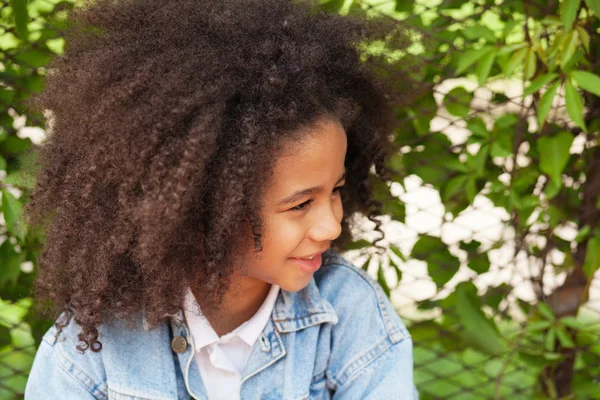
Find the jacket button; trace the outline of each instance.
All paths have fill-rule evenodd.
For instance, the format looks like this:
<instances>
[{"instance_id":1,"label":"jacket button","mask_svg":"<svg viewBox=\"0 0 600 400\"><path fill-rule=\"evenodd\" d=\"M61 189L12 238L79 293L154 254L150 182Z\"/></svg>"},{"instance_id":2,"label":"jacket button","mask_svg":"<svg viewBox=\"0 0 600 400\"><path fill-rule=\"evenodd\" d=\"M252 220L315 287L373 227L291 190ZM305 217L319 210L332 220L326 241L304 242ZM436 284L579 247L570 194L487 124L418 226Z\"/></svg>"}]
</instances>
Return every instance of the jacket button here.
<instances>
[{"instance_id":1,"label":"jacket button","mask_svg":"<svg viewBox=\"0 0 600 400\"><path fill-rule=\"evenodd\" d=\"M187 342L185 338L182 336L177 336L175 337L174 337L171 343L172 350L177 353L182 353L186 350L187 346Z\"/></svg>"}]
</instances>

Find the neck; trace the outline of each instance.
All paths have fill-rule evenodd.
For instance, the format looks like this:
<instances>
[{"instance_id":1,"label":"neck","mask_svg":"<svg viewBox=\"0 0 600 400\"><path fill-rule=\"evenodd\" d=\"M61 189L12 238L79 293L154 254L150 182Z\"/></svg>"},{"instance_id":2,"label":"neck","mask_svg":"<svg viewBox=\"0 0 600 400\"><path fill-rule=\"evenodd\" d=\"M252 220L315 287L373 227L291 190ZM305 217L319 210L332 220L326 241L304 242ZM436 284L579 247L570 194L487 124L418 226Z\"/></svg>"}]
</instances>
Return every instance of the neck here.
<instances>
[{"instance_id":1,"label":"neck","mask_svg":"<svg viewBox=\"0 0 600 400\"><path fill-rule=\"evenodd\" d=\"M212 313L204 314L219 337L230 332L251 318L256 313L263 303L269 293L271 286L269 283L245 276L240 277L233 277L231 286L223 298L222 305L219 310ZM197 294L193 291L197 300L198 298Z\"/></svg>"}]
</instances>

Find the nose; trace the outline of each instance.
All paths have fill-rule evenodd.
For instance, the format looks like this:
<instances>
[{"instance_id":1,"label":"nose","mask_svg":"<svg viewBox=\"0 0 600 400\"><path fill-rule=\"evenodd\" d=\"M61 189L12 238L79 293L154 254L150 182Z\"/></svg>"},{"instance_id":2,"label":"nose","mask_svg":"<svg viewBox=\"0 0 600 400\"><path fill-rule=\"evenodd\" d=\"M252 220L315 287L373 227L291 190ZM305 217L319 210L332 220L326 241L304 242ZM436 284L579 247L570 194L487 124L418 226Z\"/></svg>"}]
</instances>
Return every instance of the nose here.
<instances>
[{"instance_id":1,"label":"nose","mask_svg":"<svg viewBox=\"0 0 600 400\"><path fill-rule=\"evenodd\" d=\"M343 212L341 202L335 201L329 206L322 207L322 211L314 214L314 219L312 222L312 226L309 233L309 237L316 242L321 242L332 241L338 238L342 232L341 221L343 216Z\"/></svg>"}]
</instances>

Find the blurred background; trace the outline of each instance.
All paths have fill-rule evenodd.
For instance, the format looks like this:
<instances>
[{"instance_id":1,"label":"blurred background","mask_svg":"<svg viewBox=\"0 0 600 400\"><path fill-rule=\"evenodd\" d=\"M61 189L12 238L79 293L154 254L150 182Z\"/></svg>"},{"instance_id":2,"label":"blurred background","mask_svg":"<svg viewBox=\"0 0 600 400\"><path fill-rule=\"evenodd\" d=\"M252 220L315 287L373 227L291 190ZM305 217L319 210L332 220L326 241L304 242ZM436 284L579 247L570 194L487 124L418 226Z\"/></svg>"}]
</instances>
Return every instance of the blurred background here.
<instances>
[{"instance_id":1,"label":"blurred background","mask_svg":"<svg viewBox=\"0 0 600 400\"><path fill-rule=\"evenodd\" d=\"M365 56L379 57L411 74L422 86L410 105L396 108L400 126L394 136L402 151L388 161L394 182L390 187L373 187L386 215L380 220L385 236L379 239L370 220L359 221L358 239L344 254L376 278L408 326L414 341L415 380L422 399L600 399L600 280L597 273L600 263L600 0L420 0L330 0L314 5L328 12L393 20L409 39L405 48L389 48L385 42L364 44ZM41 337L53 322L39 317L32 308L31 287L43 238L23 224L23 207L34 184L36 149L44 143L46 118L25 108L24 100L43 87L46 63L62 53L66 14L78 1L34 0L0 0L0 399L22 399L29 370Z\"/></svg>"}]
</instances>

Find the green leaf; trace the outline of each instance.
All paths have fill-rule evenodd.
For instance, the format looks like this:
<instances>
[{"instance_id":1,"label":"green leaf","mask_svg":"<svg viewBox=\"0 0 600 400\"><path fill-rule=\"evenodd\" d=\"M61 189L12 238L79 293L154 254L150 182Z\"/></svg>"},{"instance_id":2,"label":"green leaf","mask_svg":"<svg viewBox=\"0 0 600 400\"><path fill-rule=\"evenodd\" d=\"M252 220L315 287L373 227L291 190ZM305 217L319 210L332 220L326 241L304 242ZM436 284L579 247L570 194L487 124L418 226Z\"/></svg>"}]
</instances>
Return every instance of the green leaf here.
<instances>
[{"instance_id":1,"label":"green leaf","mask_svg":"<svg viewBox=\"0 0 600 400\"><path fill-rule=\"evenodd\" d=\"M573 135L565 131L562 131L552 137L541 137L537 142L537 147L539 154L539 167L541 171L549 175L553 182L560 188L562 184L562 173L567 164L570 154L570 149L574 139Z\"/></svg>"},{"instance_id":2,"label":"green leaf","mask_svg":"<svg viewBox=\"0 0 600 400\"><path fill-rule=\"evenodd\" d=\"M508 138L504 136L497 137L497 140L492 143L490 150L490 157L500 157L504 158L512 155L512 150L508 147L510 147L510 143L504 143Z\"/></svg>"},{"instance_id":3,"label":"green leaf","mask_svg":"<svg viewBox=\"0 0 600 400\"><path fill-rule=\"evenodd\" d=\"M580 4L580 0L565 0L560 4L559 14L564 25L566 30L570 30L577 15L577 13Z\"/></svg>"},{"instance_id":4,"label":"green leaf","mask_svg":"<svg viewBox=\"0 0 600 400\"><path fill-rule=\"evenodd\" d=\"M415 3L413 1L403 0L396 0L395 9L396 12L411 12Z\"/></svg>"},{"instance_id":5,"label":"green leaf","mask_svg":"<svg viewBox=\"0 0 600 400\"><path fill-rule=\"evenodd\" d=\"M526 96L530 95L536 92L540 89L556 79L559 75L555 73L549 73L540 75L534 79L528 87L524 89L523 95Z\"/></svg>"},{"instance_id":6,"label":"green leaf","mask_svg":"<svg viewBox=\"0 0 600 400\"><path fill-rule=\"evenodd\" d=\"M43 49L29 48L23 52L18 54L14 57L18 64L22 65L28 68L37 68L45 66L48 62L53 56L53 53L48 50Z\"/></svg>"},{"instance_id":7,"label":"green leaf","mask_svg":"<svg viewBox=\"0 0 600 400\"><path fill-rule=\"evenodd\" d=\"M577 70L570 73L570 76L580 88L587 91L600 97L600 77L590 72Z\"/></svg>"},{"instance_id":8,"label":"green leaf","mask_svg":"<svg viewBox=\"0 0 600 400\"><path fill-rule=\"evenodd\" d=\"M513 53L509 60L504 69L504 74L509 77L512 73L512 72L517 66L522 64L525 57L528 54L529 48L521 48Z\"/></svg>"},{"instance_id":9,"label":"green leaf","mask_svg":"<svg viewBox=\"0 0 600 400\"><path fill-rule=\"evenodd\" d=\"M344 0L323 0L318 3L319 10L320 8L323 12L324 11L332 13L339 12L339 11L343 6L345 2Z\"/></svg>"},{"instance_id":10,"label":"green leaf","mask_svg":"<svg viewBox=\"0 0 600 400\"><path fill-rule=\"evenodd\" d=\"M537 55L542 62L546 65L548 65L548 58L545 48L538 44L536 46L535 44L534 50Z\"/></svg>"},{"instance_id":11,"label":"green leaf","mask_svg":"<svg viewBox=\"0 0 600 400\"><path fill-rule=\"evenodd\" d=\"M530 80L534 75L536 71L536 62L537 62L535 53L534 49L530 47L527 51L525 58L524 71L524 75L526 80Z\"/></svg>"},{"instance_id":12,"label":"green leaf","mask_svg":"<svg viewBox=\"0 0 600 400\"><path fill-rule=\"evenodd\" d=\"M545 350L549 352L554 352L555 347L556 335L556 331L553 329L549 329L545 337L544 346Z\"/></svg>"},{"instance_id":13,"label":"green leaf","mask_svg":"<svg viewBox=\"0 0 600 400\"><path fill-rule=\"evenodd\" d=\"M470 104L473 98L473 93L468 92L464 87L456 87L449 92L444 98L443 103L447 109L449 113L455 116L463 118L467 117L469 113L470 108Z\"/></svg>"},{"instance_id":14,"label":"green leaf","mask_svg":"<svg viewBox=\"0 0 600 400\"><path fill-rule=\"evenodd\" d=\"M522 22L518 20L512 19L508 21L507 20L503 30L502 37L504 38L508 36L514 29L516 27L522 24Z\"/></svg>"},{"instance_id":15,"label":"green leaf","mask_svg":"<svg viewBox=\"0 0 600 400\"><path fill-rule=\"evenodd\" d=\"M585 28L579 25L574 28L576 29L584 47L587 53L591 52L590 51L590 37L589 33L585 30Z\"/></svg>"},{"instance_id":16,"label":"green leaf","mask_svg":"<svg viewBox=\"0 0 600 400\"><path fill-rule=\"evenodd\" d=\"M560 323L566 326L577 330L581 330L586 328L586 326L583 322L572 316L565 316L560 319Z\"/></svg>"},{"instance_id":17,"label":"green leaf","mask_svg":"<svg viewBox=\"0 0 600 400\"><path fill-rule=\"evenodd\" d=\"M377 278L379 284L382 288L387 297L389 298L391 293L385 277L384 268L383 270L383 265L380 263L378 267Z\"/></svg>"},{"instance_id":18,"label":"green leaf","mask_svg":"<svg viewBox=\"0 0 600 400\"><path fill-rule=\"evenodd\" d=\"M35 341L32 335L31 331L31 327L26 323L22 323L10 330L11 343L14 347L23 349L30 348L35 346Z\"/></svg>"},{"instance_id":19,"label":"green leaf","mask_svg":"<svg viewBox=\"0 0 600 400\"><path fill-rule=\"evenodd\" d=\"M446 245L442 242L440 238L434 237L427 235L422 235L412 248L412 257L426 262L429 275L438 287L443 287L456 273L460 266L460 260L449 252Z\"/></svg>"},{"instance_id":20,"label":"green leaf","mask_svg":"<svg viewBox=\"0 0 600 400\"><path fill-rule=\"evenodd\" d=\"M494 51L495 48L492 46L485 46L480 49L474 49L468 50L461 54L457 64L457 68L454 75L459 75L468 69L472 65L476 62L481 58L490 52Z\"/></svg>"},{"instance_id":21,"label":"green leaf","mask_svg":"<svg viewBox=\"0 0 600 400\"><path fill-rule=\"evenodd\" d=\"M537 303L537 308L539 312L542 316L548 320L554 320L554 314L550 308L546 303Z\"/></svg>"},{"instance_id":22,"label":"green leaf","mask_svg":"<svg viewBox=\"0 0 600 400\"><path fill-rule=\"evenodd\" d=\"M19 188L32 189L35 187L35 176L28 174L21 169L7 175L3 181L5 184L9 184Z\"/></svg>"},{"instance_id":23,"label":"green leaf","mask_svg":"<svg viewBox=\"0 0 600 400\"><path fill-rule=\"evenodd\" d=\"M364 239L360 239L360 240L349 243L346 247L346 250L355 250L373 246L371 242Z\"/></svg>"},{"instance_id":24,"label":"green leaf","mask_svg":"<svg viewBox=\"0 0 600 400\"><path fill-rule=\"evenodd\" d=\"M563 46L561 54L560 63L561 68L565 69L565 68L571 59L577 48L579 38L579 34L576 30L572 30L567 33L565 37Z\"/></svg>"},{"instance_id":25,"label":"green leaf","mask_svg":"<svg viewBox=\"0 0 600 400\"><path fill-rule=\"evenodd\" d=\"M490 146L486 144L486 145L481 146L477 153L475 155L467 154L467 164L472 172L473 171L476 177L481 177L484 175L486 162L488 157Z\"/></svg>"},{"instance_id":26,"label":"green leaf","mask_svg":"<svg viewBox=\"0 0 600 400\"><path fill-rule=\"evenodd\" d=\"M509 44L502 47L497 50L497 55L499 56L509 54L514 52L520 49L522 49L528 46L528 44L524 42L520 43ZM519 24L522 22L516 22Z\"/></svg>"},{"instance_id":27,"label":"green leaf","mask_svg":"<svg viewBox=\"0 0 600 400\"><path fill-rule=\"evenodd\" d=\"M552 351L548 351L543 354L544 358L550 361L557 361L562 359L564 357L559 353L555 353ZM546 342L548 343L552 343L552 347L554 347L555 335L554 331L552 330L551 329L552 335L552 342L548 341ZM557 398L557 394L555 392L552 396L552 398Z\"/></svg>"},{"instance_id":28,"label":"green leaf","mask_svg":"<svg viewBox=\"0 0 600 400\"><path fill-rule=\"evenodd\" d=\"M6 222L7 230L15 236L23 240L27 233L27 228L24 222L23 211L23 207L20 201L16 198L7 190L3 188L2 192L2 210Z\"/></svg>"},{"instance_id":29,"label":"green leaf","mask_svg":"<svg viewBox=\"0 0 600 400\"><path fill-rule=\"evenodd\" d=\"M25 254L16 252L9 240L5 240L0 246L0 289L8 282L14 285L16 282L21 272L20 266L25 260Z\"/></svg>"},{"instance_id":30,"label":"green leaf","mask_svg":"<svg viewBox=\"0 0 600 400\"><path fill-rule=\"evenodd\" d=\"M600 18L600 1L596 0L585 0L586 3L589 9L593 10L597 18Z\"/></svg>"},{"instance_id":31,"label":"green leaf","mask_svg":"<svg viewBox=\"0 0 600 400\"><path fill-rule=\"evenodd\" d=\"M361 268L362 269L366 271L368 268L371 261L371 256L370 255L362 265Z\"/></svg>"},{"instance_id":32,"label":"green leaf","mask_svg":"<svg viewBox=\"0 0 600 400\"><path fill-rule=\"evenodd\" d=\"M14 98L14 90L8 88L4 88L0 87L0 103L3 107L1 108L3 108L11 104Z\"/></svg>"},{"instance_id":33,"label":"green leaf","mask_svg":"<svg viewBox=\"0 0 600 400\"><path fill-rule=\"evenodd\" d=\"M493 323L488 318L481 309L482 305L477 294L477 290L472 283L462 283L457 286L455 291L456 297L456 306L454 310L460 322L464 329L461 333L465 336L466 341L488 354L497 355L503 354L505 350L505 346Z\"/></svg>"},{"instance_id":34,"label":"green leaf","mask_svg":"<svg viewBox=\"0 0 600 400\"><path fill-rule=\"evenodd\" d=\"M459 174L448 181L444 187L442 194L443 203L447 203L451 199L457 194L463 192L466 182L469 176L465 174Z\"/></svg>"},{"instance_id":35,"label":"green leaf","mask_svg":"<svg viewBox=\"0 0 600 400\"><path fill-rule=\"evenodd\" d=\"M382 208L383 213L391 216L395 221L404 222L406 217L406 211L405 204L398 199L389 199L384 202Z\"/></svg>"},{"instance_id":36,"label":"green leaf","mask_svg":"<svg viewBox=\"0 0 600 400\"><path fill-rule=\"evenodd\" d=\"M497 39L494 33L491 29L483 25L477 24L465 28L461 32L467 39L471 40L476 41L482 38L488 42L492 43L496 43Z\"/></svg>"},{"instance_id":37,"label":"green leaf","mask_svg":"<svg viewBox=\"0 0 600 400\"><path fill-rule=\"evenodd\" d=\"M479 59L476 68L476 75L478 79L478 83L481 85L484 85L490 73L494 60L496 56L496 51L491 51Z\"/></svg>"},{"instance_id":38,"label":"green leaf","mask_svg":"<svg viewBox=\"0 0 600 400\"><path fill-rule=\"evenodd\" d=\"M475 272L481 274L489 271L490 266L490 262L487 253L483 252L479 253L478 248L480 247L481 243L475 240L468 242L461 242L459 246L461 249L467 252L468 259L467 266Z\"/></svg>"},{"instance_id":39,"label":"green leaf","mask_svg":"<svg viewBox=\"0 0 600 400\"><path fill-rule=\"evenodd\" d=\"M22 40L26 41L28 38L28 26L29 18L27 6L27 0L10 0L11 5L15 21L15 25L17 36Z\"/></svg>"},{"instance_id":40,"label":"green leaf","mask_svg":"<svg viewBox=\"0 0 600 400\"><path fill-rule=\"evenodd\" d=\"M12 328L22 322L24 318L27 314L32 304L32 298L23 298L13 303L0 299L0 325L4 326L8 328Z\"/></svg>"},{"instance_id":41,"label":"green leaf","mask_svg":"<svg viewBox=\"0 0 600 400\"><path fill-rule=\"evenodd\" d=\"M478 274L482 274L489 271L491 264L488 256L485 252L470 259L467 265L469 268Z\"/></svg>"},{"instance_id":42,"label":"green leaf","mask_svg":"<svg viewBox=\"0 0 600 400\"><path fill-rule=\"evenodd\" d=\"M531 322L526 326L526 330L529 332L540 332L545 330L551 326L552 322L544 320L539 320L541 321L535 321Z\"/></svg>"},{"instance_id":43,"label":"green leaf","mask_svg":"<svg viewBox=\"0 0 600 400\"><path fill-rule=\"evenodd\" d=\"M600 267L600 236L596 236L589 239L587 243L586 256L583 268L585 274L590 280L594 274Z\"/></svg>"},{"instance_id":44,"label":"green leaf","mask_svg":"<svg viewBox=\"0 0 600 400\"><path fill-rule=\"evenodd\" d=\"M465 191L469 203L473 203L476 196L478 192L477 187L476 189L475 179L472 175L467 182L466 184Z\"/></svg>"},{"instance_id":45,"label":"green leaf","mask_svg":"<svg viewBox=\"0 0 600 400\"><path fill-rule=\"evenodd\" d=\"M489 138L489 133L486 126L484 121L480 118L476 117L477 118L472 118L467 121L467 129L469 129L474 136L480 137L485 139Z\"/></svg>"},{"instance_id":46,"label":"green leaf","mask_svg":"<svg viewBox=\"0 0 600 400\"><path fill-rule=\"evenodd\" d=\"M565 96L566 106L568 114L574 123L579 127L587 133L587 130L583 118L583 103L579 94L575 88L568 79L565 84Z\"/></svg>"},{"instance_id":47,"label":"green leaf","mask_svg":"<svg viewBox=\"0 0 600 400\"><path fill-rule=\"evenodd\" d=\"M552 106L553 101L560 82L556 82L543 94L540 100L538 107L538 123L541 129L543 125L550 110Z\"/></svg>"},{"instance_id":48,"label":"green leaf","mask_svg":"<svg viewBox=\"0 0 600 400\"><path fill-rule=\"evenodd\" d=\"M418 135L425 135L430 133L430 122L437 115L438 106L433 95L433 91L429 91L413 104L409 109L409 113L412 118L412 122Z\"/></svg>"},{"instance_id":49,"label":"green leaf","mask_svg":"<svg viewBox=\"0 0 600 400\"><path fill-rule=\"evenodd\" d=\"M587 238L591 230L591 229L590 225L586 225L580 229L574 240L578 243L582 242L583 240Z\"/></svg>"},{"instance_id":50,"label":"green leaf","mask_svg":"<svg viewBox=\"0 0 600 400\"><path fill-rule=\"evenodd\" d=\"M552 199L559 194L562 186L562 184L555 183L557 182L553 180L549 180L549 184L547 184L544 190L545 195L548 200Z\"/></svg>"},{"instance_id":51,"label":"green leaf","mask_svg":"<svg viewBox=\"0 0 600 400\"><path fill-rule=\"evenodd\" d=\"M402 272L397 263L390 257L388 257L389 262L390 266L392 266L396 274L397 279L398 283L400 283L402 279Z\"/></svg>"},{"instance_id":52,"label":"green leaf","mask_svg":"<svg viewBox=\"0 0 600 400\"><path fill-rule=\"evenodd\" d=\"M459 161L458 157L450 156L452 155L448 155L446 156L440 157L440 161L441 161L440 165L442 165L449 170L462 173L466 173L468 170L466 166L466 165Z\"/></svg>"},{"instance_id":53,"label":"green leaf","mask_svg":"<svg viewBox=\"0 0 600 400\"><path fill-rule=\"evenodd\" d=\"M564 327L560 326L555 326L556 335L562 347L567 348L574 348L575 344L570 336Z\"/></svg>"},{"instance_id":54,"label":"green leaf","mask_svg":"<svg viewBox=\"0 0 600 400\"><path fill-rule=\"evenodd\" d=\"M407 260L403 253L402 252L398 247L394 245L390 245L389 247L388 245L388 249L392 251L398 258L404 262L407 262Z\"/></svg>"}]
</instances>

